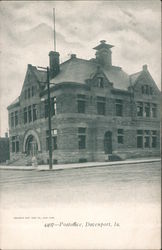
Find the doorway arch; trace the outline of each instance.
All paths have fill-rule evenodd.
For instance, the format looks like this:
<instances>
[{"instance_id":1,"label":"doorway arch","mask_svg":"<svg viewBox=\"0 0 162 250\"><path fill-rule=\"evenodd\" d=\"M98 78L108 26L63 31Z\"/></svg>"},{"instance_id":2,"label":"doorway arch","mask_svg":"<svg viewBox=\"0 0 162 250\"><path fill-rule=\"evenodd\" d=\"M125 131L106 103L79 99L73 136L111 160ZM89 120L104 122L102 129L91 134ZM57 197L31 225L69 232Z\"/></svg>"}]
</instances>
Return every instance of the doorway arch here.
<instances>
[{"instance_id":1,"label":"doorway arch","mask_svg":"<svg viewBox=\"0 0 162 250\"><path fill-rule=\"evenodd\" d=\"M105 154L112 154L112 132L111 131L107 131L104 136L104 150Z\"/></svg>"},{"instance_id":2,"label":"doorway arch","mask_svg":"<svg viewBox=\"0 0 162 250\"><path fill-rule=\"evenodd\" d=\"M36 156L38 152L38 145L36 139L33 135L29 135L26 141L25 147L25 151L27 155Z\"/></svg>"},{"instance_id":3,"label":"doorway arch","mask_svg":"<svg viewBox=\"0 0 162 250\"><path fill-rule=\"evenodd\" d=\"M25 135L24 137L23 146L23 152L27 154L28 155L35 155L40 151L41 151L40 141L37 133L35 132L37 131L32 130L28 130Z\"/></svg>"}]
</instances>

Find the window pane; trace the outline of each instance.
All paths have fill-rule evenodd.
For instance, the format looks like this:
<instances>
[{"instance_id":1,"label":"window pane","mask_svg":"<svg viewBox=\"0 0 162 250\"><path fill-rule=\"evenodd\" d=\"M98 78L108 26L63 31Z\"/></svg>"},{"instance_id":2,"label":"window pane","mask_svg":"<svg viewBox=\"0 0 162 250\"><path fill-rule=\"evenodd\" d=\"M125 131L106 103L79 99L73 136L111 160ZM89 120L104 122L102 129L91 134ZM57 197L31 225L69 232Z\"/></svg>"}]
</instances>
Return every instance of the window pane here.
<instances>
[{"instance_id":1,"label":"window pane","mask_svg":"<svg viewBox=\"0 0 162 250\"><path fill-rule=\"evenodd\" d=\"M15 111L15 126L19 125L18 124L18 111Z\"/></svg>"},{"instance_id":2,"label":"window pane","mask_svg":"<svg viewBox=\"0 0 162 250\"><path fill-rule=\"evenodd\" d=\"M16 141L16 152L19 152L19 141Z\"/></svg>"},{"instance_id":3,"label":"window pane","mask_svg":"<svg viewBox=\"0 0 162 250\"><path fill-rule=\"evenodd\" d=\"M79 127L78 129L78 133L85 133L86 132L86 128Z\"/></svg>"},{"instance_id":4,"label":"window pane","mask_svg":"<svg viewBox=\"0 0 162 250\"><path fill-rule=\"evenodd\" d=\"M118 129L118 134L123 134L123 129Z\"/></svg>"},{"instance_id":5,"label":"window pane","mask_svg":"<svg viewBox=\"0 0 162 250\"><path fill-rule=\"evenodd\" d=\"M97 85L99 88L103 88L103 77L99 77L97 80Z\"/></svg>"},{"instance_id":6,"label":"window pane","mask_svg":"<svg viewBox=\"0 0 162 250\"><path fill-rule=\"evenodd\" d=\"M97 113L100 115L105 115L105 103L103 102L97 102Z\"/></svg>"},{"instance_id":7,"label":"window pane","mask_svg":"<svg viewBox=\"0 0 162 250\"><path fill-rule=\"evenodd\" d=\"M150 146L150 137L148 136L146 137L144 137L144 146L145 148L149 148Z\"/></svg>"},{"instance_id":8,"label":"window pane","mask_svg":"<svg viewBox=\"0 0 162 250\"><path fill-rule=\"evenodd\" d=\"M57 136L56 136L52 137L53 150L54 148L56 151L57 147Z\"/></svg>"},{"instance_id":9,"label":"window pane","mask_svg":"<svg viewBox=\"0 0 162 250\"><path fill-rule=\"evenodd\" d=\"M137 130L137 134L143 134L143 130Z\"/></svg>"},{"instance_id":10,"label":"window pane","mask_svg":"<svg viewBox=\"0 0 162 250\"><path fill-rule=\"evenodd\" d=\"M118 142L119 144L123 144L123 136L118 136Z\"/></svg>"},{"instance_id":11,"label":"window pane","mask_svg":"<svg viewBox=\"0 0 162 250\"><path fill-rule=\"evenodd\" d=\"M31 106L29 106L28 109L28 117L30 123L32 121L32 117Z\"/></svg>"},{"instance_id":12,"label":"window pane","mask_svg":"<svg viewBox=\"0 0 162 250\"><path fill-rule=\"evenodd\" d=\"M152 137L152 146L154 149L157 145L157 138L156 137Z\"/></svg>"},{"instance_id":13,"label":"window pane","mask_svg":"<svg viewBox=\"0 0 162 250\"><path fill-rule=\"evenodd\" d=\"M137 139L137 148L143 148L143 137L142 136L138 136Z\"/></svg>"},{"instance_id":14,"label":"window pane","mask_svg":"<svg viewBox=\"0 0 162 250\"><path fill-rule=\"evenodd\" d=\"M24 108L24 124L27 123L27 108Z\"/></svg>"},{"instance_id":15,"label":"window pane","mask_svg":"<svg viewBox=\"0 0 162 250\"><path fill-rule=\"evenodd\" d=\"M86 142L86 136L84 135L79 135L78 138L79 145L79 149L85 149L86 145L85 140Z\"/></svg>"},{"instance_id":16,"label":"window pane","mask_svg":"<svg viewBox=\"0 0 162 250\"><path fill-rule=\"evenodd\" d=\"M28 98L30 98L30 88L28 88Z\"/></svg>"},{"instance_id":17,"label":"window pane","mask_svg":"<svg viewBox=\"0 0 162 250\"><path fill-rule=\"evenodd\" d=\"M137 116L143 116L143 103L139 102L137 104Z\"/></svg>"},{"instance_id":18,"label":"window pane","mask_svg":"<svg viewBox=\"0 0 162 250\"><path fill-rule=\"evenodd\" d=\"M81 94L78 94L77 97L79 99L85 99L85 95Z\"/></svg>"},{"instance_id":19,"label":"window pane","mask_svg":"<svg viewBox=\"0 0 162 250\"><path fill-rule=\"evenodd\" d=\"M78 101L78 113L85 113L85 101L79 100Z\"/></svg>"},{"instance_id":20,"label":"window pane","mask_svg":"<svg viewBox=\"0 0 162 250\"><path fill-rule=\"evenodd\" d=\"M34 122L37 118L37 111L35 103L33 106L33 120Z\"/></svg>"}]
</instances>

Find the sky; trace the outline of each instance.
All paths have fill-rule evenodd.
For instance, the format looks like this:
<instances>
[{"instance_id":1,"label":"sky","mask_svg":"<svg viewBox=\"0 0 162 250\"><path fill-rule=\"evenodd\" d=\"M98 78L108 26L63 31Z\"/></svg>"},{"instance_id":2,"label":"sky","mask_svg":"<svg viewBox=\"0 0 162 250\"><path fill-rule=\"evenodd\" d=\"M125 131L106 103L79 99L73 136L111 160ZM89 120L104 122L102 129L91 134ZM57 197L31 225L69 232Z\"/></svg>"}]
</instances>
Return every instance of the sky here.
<instances>
[{"instance_id":1,"label":"sky","mask_svg":"<svg viewBox=\"0 0 162 250\"><path fill-rule=\"evenodd\" d=\"M53 8L55 8L56 30L56 49L60 54L60 61L62 62L70 58L70 54L75 53L80 58L89 59L95 57L95 52L92 48L99 44L99 40L105 40L109 43L115 45L112 49L112 61L113 65L122 67L123 70L129 74L139 72L144 64L148 64L148 69L160 89L161 61L160 55L161 47L161 5L160 0L153 0L149 1L145 0L123 0L121 1L1 1L0 4L0 68L0 136L4 136L4 132L8 131L8 117L7 106L19 96L20 94L28 64L43 66L48 66L49 62L48 54L53 48Z\"/></svg>"}]
</instances>

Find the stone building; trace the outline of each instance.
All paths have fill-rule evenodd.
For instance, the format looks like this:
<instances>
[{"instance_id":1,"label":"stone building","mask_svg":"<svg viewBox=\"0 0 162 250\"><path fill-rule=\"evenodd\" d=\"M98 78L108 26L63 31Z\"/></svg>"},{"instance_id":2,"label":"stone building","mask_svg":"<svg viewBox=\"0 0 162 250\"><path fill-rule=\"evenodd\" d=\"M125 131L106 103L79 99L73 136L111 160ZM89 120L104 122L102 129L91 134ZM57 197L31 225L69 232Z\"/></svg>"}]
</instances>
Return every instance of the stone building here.
<instances>
[{"instance_id":1,"label":"stone building","mask_svg":"<svg viewBox=\"0 0 162 250\"><path fill-rule=\"evenodd\" d=\"M140 72L130 75L124 72L121 67L112 65L112 59L111 50L113 46L102 40L99 45L93 49L96 51L95 58L88 60L80 59L73 53L70 59L60 64L58 52L50 51L49 57L51 102L52 130L53 163L65 163L91 161L103 161L136 157L159 156L160 146L160 92L150 74L146 64L142 68ZM27 70L20 96L8 107L9 116L10 140L10 151L11 159L19 163L27 164L30 160L32 155L36 155L38 162L43 164L48 162L48 150L49 144L47 88L46 84L47 78L47 72L29 64Z\"/></svg>"}]
</instances>

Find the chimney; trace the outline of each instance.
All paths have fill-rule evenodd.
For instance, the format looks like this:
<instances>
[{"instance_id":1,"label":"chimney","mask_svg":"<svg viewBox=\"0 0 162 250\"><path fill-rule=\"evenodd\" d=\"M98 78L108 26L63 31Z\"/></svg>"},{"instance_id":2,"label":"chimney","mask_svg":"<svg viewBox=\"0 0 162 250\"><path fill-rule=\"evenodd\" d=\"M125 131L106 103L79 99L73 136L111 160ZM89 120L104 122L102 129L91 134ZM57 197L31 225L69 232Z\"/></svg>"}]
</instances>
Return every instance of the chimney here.
<instances>
[{"instance_id":1,"label":"chimney","mask_svg":"<svg viewBox=\"0 0 162 250\"><path fill-rule=\"evenodd\" d=\"M71 59L76 58L76 54L71 54Z\"/></svg>"},{"instance_id":2,"label":"chimney","mask_svg":"<svg viewBox=\"0 0 162 250\"><path fill-rule=\"evenodd\" d=\"M60 71L60 67L59 58L60 54L58 52L54 51L50 51L49 54L49 61L50 75L50 79L54 78L59 72Z\"/></svg>"},{"instance_id":3,"label":"chimney","mask_svg":"<svg viewBox=\"0 0 162 250\"><path fill-rule=\"evenodd\" d=\"M143 71L147 71L147 65L145 65L147 64L143 65Z\"/></svg>"}]
</instances>

